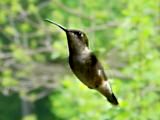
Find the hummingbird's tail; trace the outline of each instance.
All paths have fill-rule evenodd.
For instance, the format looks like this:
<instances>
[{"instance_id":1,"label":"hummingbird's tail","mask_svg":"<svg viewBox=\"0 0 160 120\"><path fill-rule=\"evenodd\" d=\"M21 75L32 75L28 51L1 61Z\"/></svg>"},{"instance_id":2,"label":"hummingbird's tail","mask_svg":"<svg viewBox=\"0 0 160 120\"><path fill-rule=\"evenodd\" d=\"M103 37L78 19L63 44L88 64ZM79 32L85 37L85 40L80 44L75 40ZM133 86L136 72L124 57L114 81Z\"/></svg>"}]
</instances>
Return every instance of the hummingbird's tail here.
<instances>
[{"instance_id":1,"label":"hummingbird's tail","mask_svg":"<svg viewBox=\"0 0 160 120\"><path fill-rule=\"evenodd\" d=\"M114 94L114 93L111 94L106 96L107 100L112 104L114 105L118 105L118 101Z\"/></svg>"},{"instance_id":2,"label":"hummingbird's tail","mask_svg":"<svg viewBox=\"0 0 160 120\"><path fill-rule=\"evenodd\" d=\"M104 83L103 81L101 85L98 89L98 91L104 95L110 103L114 105L118 105L118 101L113 92L109 83L109 81L104 81Z\"/></svg>"}]
</instances>

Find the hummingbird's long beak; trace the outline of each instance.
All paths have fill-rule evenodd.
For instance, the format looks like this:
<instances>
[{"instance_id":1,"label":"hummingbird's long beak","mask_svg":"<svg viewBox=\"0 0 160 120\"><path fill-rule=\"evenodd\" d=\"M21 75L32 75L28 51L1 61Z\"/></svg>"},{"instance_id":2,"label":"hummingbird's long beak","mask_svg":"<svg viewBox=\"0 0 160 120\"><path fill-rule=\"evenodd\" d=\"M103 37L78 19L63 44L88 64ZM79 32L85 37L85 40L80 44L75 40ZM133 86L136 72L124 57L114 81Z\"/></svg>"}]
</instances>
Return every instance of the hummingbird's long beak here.
<instances>
[{"instance_id":1,"label":"hummingbird's long beak","mask_svg":"<svg viewBox=\"0 0 160 120\"><path fill-rule=\"evenodd\" d=\"M49 19L45 19L45 21L46 21L53 24L57 26L66 32L69 31L67 29L60 25L54 22Z\"/></svg>"}]
</instances>

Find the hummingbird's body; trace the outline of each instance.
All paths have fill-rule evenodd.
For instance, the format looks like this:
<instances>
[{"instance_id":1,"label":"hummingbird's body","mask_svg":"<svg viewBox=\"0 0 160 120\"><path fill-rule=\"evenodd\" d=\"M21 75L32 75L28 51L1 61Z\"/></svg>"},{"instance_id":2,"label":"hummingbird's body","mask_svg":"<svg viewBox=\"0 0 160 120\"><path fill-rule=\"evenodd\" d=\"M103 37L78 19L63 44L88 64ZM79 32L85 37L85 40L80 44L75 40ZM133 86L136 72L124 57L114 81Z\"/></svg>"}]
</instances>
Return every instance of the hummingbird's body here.
<instances>
[{"instance_id":1,"label":"hummingbird's body","mask_svg":"<svg viewBox=\"0 0 160 120\"><path fill-rule=\"evenodd\" d=\"M90 88L95 88L95 85L94 84L97 79L92 75L96 75L97 73L96 68L96 64L97 60L93 57L95 56L92 56L89 50L87 50L87 47L85 51L84 49L84 53L77 55L69 55L69 63L72 70L75 74L84 84ZM95 61L93 60L94 58L95 60Z\"/></svg>"},{"instance_id":2,"label":"hummingbird's body","mask_svg":"<svg viewBox=\"0 0 160 120\"><path fill-rule=\"evenodd\" d=\"M68 42L69 54L69 64L73 72L78 78L81 82L85 84L88 88L95 89L105 96L108 100L110 102L115 105L118 105L118 102L116 98L113 93L106 76L102 66L95 55L89 50L88 45L88 41L87 37L84 32L77 30L70 30L63 27L49 20L45 20L56 25L66 32Z\"/></svg>"},{"instance_id":3,"label":"hummingbird's body","mask_svg":"<svg viewBox=\"0 0 160 120\"><path fill-rule=\"evenodd\" d=\"M99 84L101 84L102 81L99 75L98 75L101 71L102 69L102 73L103 72L102 68L95 55L91 53L89 49L86 47L81 54L77 55L69 55L69 63L72 70L75 74L81 81L82 82L87 86L92 89L97 88ZM106 78L105 74L103 74L103 77ZM98 70L99 68L99 72Z\"/></svg>"}]
</instances>

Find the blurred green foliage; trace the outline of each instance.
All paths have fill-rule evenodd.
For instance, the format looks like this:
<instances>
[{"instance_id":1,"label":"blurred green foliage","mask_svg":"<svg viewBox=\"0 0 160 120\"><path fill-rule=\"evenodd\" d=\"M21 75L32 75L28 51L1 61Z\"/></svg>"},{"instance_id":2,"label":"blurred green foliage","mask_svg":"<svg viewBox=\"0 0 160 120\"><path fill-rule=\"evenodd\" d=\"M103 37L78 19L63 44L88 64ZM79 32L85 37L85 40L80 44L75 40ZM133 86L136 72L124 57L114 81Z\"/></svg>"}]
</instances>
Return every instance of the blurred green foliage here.
<instances>
[{"instance_id":1,"label":"blurred green foliage","mask_svg":"<svg viewBox=\"0 0 160 120\"><path fill-rule=\"evenodd\" d=\"M1 93L0 98L0 119L3 120L75 120L159 120L160 116L160 53L160 1L158 0L99 0L95 1L91 0L26 0L0 0L0 79L0 89ZM83 30L87 35L89 39L90 48L96 53L103 65L109 77L116 95L120 103L119 107L113 107L100 95L95 90L90 90L74 77L68 66L67 57L68 55L66 37L64 33L58 28L50 24L43 22L46 17L56 22L65 26L65 27Z\"/></svg>"}]
</instances>

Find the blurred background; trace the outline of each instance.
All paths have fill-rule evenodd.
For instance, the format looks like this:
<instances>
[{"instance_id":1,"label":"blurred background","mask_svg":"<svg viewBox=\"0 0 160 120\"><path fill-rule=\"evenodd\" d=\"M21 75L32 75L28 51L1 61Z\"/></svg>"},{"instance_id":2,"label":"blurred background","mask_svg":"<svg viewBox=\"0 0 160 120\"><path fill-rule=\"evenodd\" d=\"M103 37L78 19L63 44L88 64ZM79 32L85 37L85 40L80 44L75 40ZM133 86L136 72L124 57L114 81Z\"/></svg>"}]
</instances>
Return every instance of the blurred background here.
<instances>
[{"instance_id":1,"label":"blurred background","mask_svg":"<svg viewBox=\"0 0 160 120\"><path fill-rule=\"evenodd\" d=\"M0 3L0 120L159 120L160 116L160 30L160 0L99 0L95 1L91 0L1 0ZM49 24L43 20L48 18L68 28L83 30L87 35L89 39L89 45L92 50L99 58L110 80L113 89L120 103L119 107L114 107L107 102L105 98L95 91L89 89L76 78L71 71L68 64L68 53L67 40L64 32L57 27Z\"/></svg>"}]
</instances>

